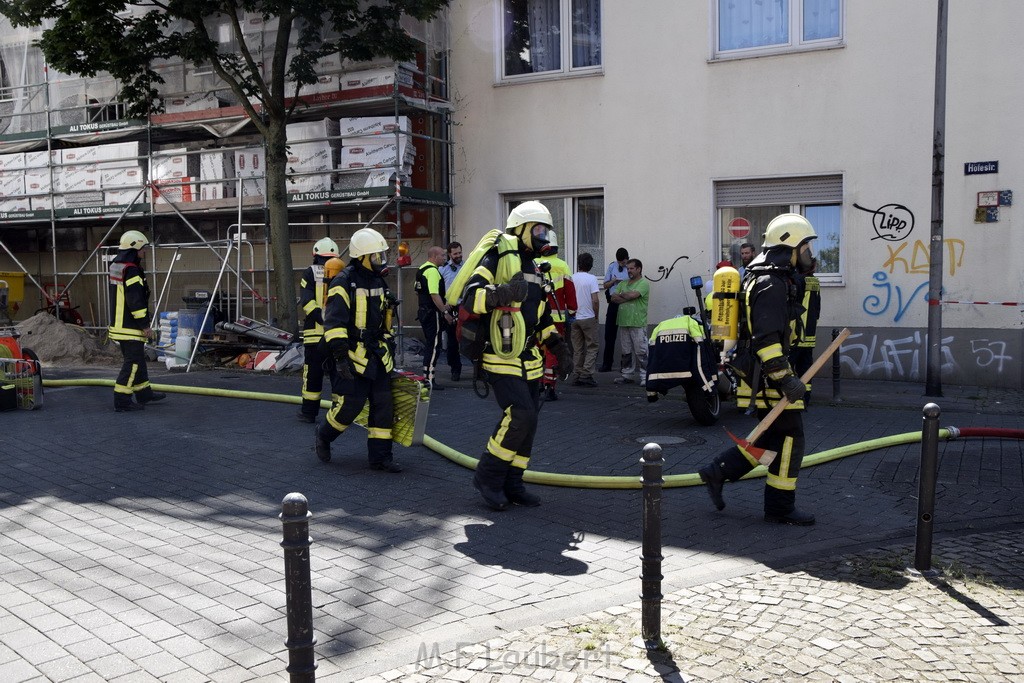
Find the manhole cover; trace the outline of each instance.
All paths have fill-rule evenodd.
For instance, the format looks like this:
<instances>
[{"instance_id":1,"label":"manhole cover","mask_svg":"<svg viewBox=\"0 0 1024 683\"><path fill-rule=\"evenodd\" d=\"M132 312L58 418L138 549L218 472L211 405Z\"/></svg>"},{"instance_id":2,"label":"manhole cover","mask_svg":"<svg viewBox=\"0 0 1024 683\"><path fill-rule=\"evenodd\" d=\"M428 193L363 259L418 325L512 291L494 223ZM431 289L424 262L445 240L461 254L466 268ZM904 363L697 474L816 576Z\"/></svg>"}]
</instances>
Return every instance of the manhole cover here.
<instances>
[{"instance_id":1,"label":"manhole cover","mask_svg":"<svg viewBox=\"0 0 1024 683\"><path fill-rule=\"evenodd\" d=\"M665 445L675 445L688 443L692 443L693 440L678 436L653 435L638 438L636 441L643 444L654 443L664 446Z\"/></svg>"}]
</instances>

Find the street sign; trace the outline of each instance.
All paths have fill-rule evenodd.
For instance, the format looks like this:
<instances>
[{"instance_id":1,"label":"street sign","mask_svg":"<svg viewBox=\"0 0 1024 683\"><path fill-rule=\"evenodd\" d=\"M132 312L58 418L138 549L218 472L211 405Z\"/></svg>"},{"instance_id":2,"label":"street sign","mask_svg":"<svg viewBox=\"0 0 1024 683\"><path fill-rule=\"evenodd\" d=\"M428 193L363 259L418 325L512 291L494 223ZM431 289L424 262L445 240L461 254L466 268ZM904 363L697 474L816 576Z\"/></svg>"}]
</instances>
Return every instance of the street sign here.
<instances>
[{"instance_id":1,"label":"street sign","mask_svg":"<svg viewBox=\"0 0 1024 683\"><path fill-rule=\"evenodd\" d=\"M749 220L741 217L737 217L730 221L727 229L730 235L734 238L739 239L747 237L749 235L751 228L751 224Z\"/></svg>"}]
</instances>

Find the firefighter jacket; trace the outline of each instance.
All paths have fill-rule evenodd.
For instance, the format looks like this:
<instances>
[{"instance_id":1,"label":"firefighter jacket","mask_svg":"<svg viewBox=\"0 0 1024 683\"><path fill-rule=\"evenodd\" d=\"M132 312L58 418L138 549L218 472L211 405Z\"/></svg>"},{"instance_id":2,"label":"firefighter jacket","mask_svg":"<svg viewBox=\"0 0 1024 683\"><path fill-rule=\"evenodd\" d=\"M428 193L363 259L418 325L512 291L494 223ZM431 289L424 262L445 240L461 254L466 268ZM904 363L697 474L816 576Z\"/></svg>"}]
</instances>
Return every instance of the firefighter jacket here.
<instances>
[{"instance_id":1,"label":"firefighter jacket","mask_svg":"<svg viewBox=\"0 0 1024 683\"><path fill-rule=\"evenodd\" d=\"M816 329L820 313L821 304L820 283L817 277L810 275L797 278L798 288L802 290L801 302L803 309L796 320L794 346L805 348L814 348L816 343Z\"/></svg>"},{"instance_id":2,"label":"firefighter jacket","mask_svg":"<svg viewBox=\"0 0 1024 683\"><path fill-rule=\"evenodd\" d=\"M747 267L740 288L741 317L735 366L741 379L737 392L738 407L748 407L753 400L758 408L770 408L781 399L781 395L767 381L760 371L760 364L778 357L788 357L793 326L801 311L793 269L790 263L791 249L772 249L757 256ZM800 400L787 405L786 409L804 409L804 402Z\"/></svg>"},{"instance_id":3,"label":"firefighter jacket","mask_svg":"<svg viewBox=\"0 0 1024 683\"><path fill-rule=\"evenodd\" d=\"M432 298L431 294L438 294L444 301L446 289L445 283L439 269L434 263L427 261L419 267L415 279L414 288L417 294L419 310L432 313L438 310Z\"/></svg>"},{"instance_id":4,"label":"firefighter jacket","mask_svg":"<svg viewBox=\"0 0 1024 683\"><path fill-rule=\"evenodd\" d=\"M394 299L383 278L362 266L358 261L353 261L330 281L324 315L324 339L334 354L346 350L354 372L373 380L377 371L377 364L370 361L375 357L379 359L388 373L394 368L393 351L393 337L391 329L392 308Z\"/></svg>"},{"instance_id":5,"label":"firefighter jacket","mask_svg":"<svg viewBox=\"0 0 1024 683\"><path fill-rule=\"evenodd\" d=\"M108 329L109 339L116 341L148 341L144 330L150 327L151 317L149 306L150 291L143 268L138 261L138 250L134 249L119 250L110 265L108 278L112 311L111 322Z\"/></svg>"},{"instance_id":6,"label":"firefighter jacket","mask_svg":"<svg viewBox=\"0 0 1024 683\"><path fill-rule=\"evenodd\" d=\"M324 333L323 324L323 308L325 296L324 265L328 257L315 255L312 264L304 271L299 284L299 304L304 316L302 331L303 345L316 345L322 338Z\"/></svg>"},{"instance_id":7,"label":"firefighter jacket","mask_svg":"<svg viewBox=\"0 0 1024 683\"><path fill-rule=\"evenodd\" d=\"M576 293L574 284L571 278L571 270L566 262L557 256L543 256L534 260L539 264L547 263L551 266L547 274L551 281L554 290L549 296L549 308L554 323L564 323L569 315L575 315L577 308Z\"/></svg>"},{"instance_id":8,"label":"firefighter jacket","mask_svg":"<svg viewBox=\"0 0 1024 683\"><path fill-rule=\"evenodd\" d=\"M705 389L710 388L716 379L715 360L709 344L704 343L705 338L703 325L691 316L685 315L660 322L654 329L650 337L646 385L648 396L653 392L664 394L671 388L695 382Z\"/></svg>"},{"instance_id":9,"label":"firefighter jacket","mask_svg":"<svg viewBox=\"0 0 1024 683\"><path fill-rule=\"evenodd\" d=\"M483 256L467 284L461 305L469 308L469 313L479 315L479 333L485 335L487 341L482 354L483 369L494 374L520 377L528 381L539 380L543 374L543 355L538 346L560 339L550 313L543 281L531 253L524 249L518 237L503 232L496 240L495 245ZM528 285L527 299L506 309L490 309L485 302L488 289L508 283L516 273L522 273Z\"/></svg>"}]
</instances>

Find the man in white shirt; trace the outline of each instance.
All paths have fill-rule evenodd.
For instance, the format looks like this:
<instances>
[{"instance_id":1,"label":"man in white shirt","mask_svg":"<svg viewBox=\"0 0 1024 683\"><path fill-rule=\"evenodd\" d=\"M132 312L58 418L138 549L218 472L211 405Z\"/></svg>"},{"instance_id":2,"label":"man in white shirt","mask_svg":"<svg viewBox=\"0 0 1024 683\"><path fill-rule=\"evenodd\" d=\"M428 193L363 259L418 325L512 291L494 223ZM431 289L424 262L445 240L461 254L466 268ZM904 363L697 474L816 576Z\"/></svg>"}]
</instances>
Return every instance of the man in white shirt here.
<instances>
[{"instance_id":1,"label":"man in white shirt","mask_svg":"<svg viewBox=\"0 0 1024 683\"><path fill-rule=\"evenodd\" d=\"M593 266L593 256L588 253L582 253L577 257L579 270L571 276L576 288L577 309L575 321L570 328L576 375L573 385L593 387L597 386L594 374L599 345L598 326L599 305L601 288L596 277L590 273Z\"/></svg>"}]
</instances>

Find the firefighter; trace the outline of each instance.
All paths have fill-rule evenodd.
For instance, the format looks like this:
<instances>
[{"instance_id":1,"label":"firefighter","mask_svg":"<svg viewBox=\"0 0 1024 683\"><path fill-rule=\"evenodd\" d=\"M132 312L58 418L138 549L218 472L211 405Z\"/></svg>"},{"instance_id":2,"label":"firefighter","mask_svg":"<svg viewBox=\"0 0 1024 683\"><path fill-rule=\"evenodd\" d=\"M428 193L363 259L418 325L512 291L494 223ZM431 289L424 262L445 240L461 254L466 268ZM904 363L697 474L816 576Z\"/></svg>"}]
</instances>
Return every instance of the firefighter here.
<instances>
[{"instance_id":1,"label":"firefighter","mask_svg":"<svg viewBox=\"0 0 1024 683\"><path fill-rule=\"evenodd\" d=\"M790 352L789 359L794 371L798 376L802 376L810 367L813 361L813 353L816 343L816 330L820 313L821 299L819 279L813 274L817 267L817 260L815 259L808 274L797 277L798 291L802 292L801 299L802 310L795 323L795 338ZM811 395L811 383L807 382L804 397L805 407L809 407Z\"/></svg>"},{"instance_id":2,"label":"firefighter","mask_svg":"<svg viewBox=\"0 0 1024 683\"><path fill-rule=\"evenodd\" d=\"M502 511L512 504L534 507L540 504L539 498L525 490L523 475L529 463L536 431L540 404L540 381L543 374L542 345L558 359L558 376L567 376L573 368L568 346L557 332L550 314L542 279L534 260L544 252L552 226L552 215L541 202L529 201L515 207L508 217L505 230L481 259L467 285L461 300L470 313L479 315L478 331L488 339L482 353L482 368L503 413L480 459L473 482L488 507Z\"/></svg>"},{"instance_id":3,"label":"firefighter","mask_svg":"<svg viewBox=\"0 0 1024 683\"><path fill-rule=\"evenodd\" d=\"M335 373L332 379L332 405L323 421L318 422L315 431L314 450L318 458L325 463L331 460L330 444L351 425L368 400L368 458L371 469L398 474L403 469L393 458L392 426L394 410L390 374L394 366L394 343L391 328L395 300L384 279L388 272L386 239L373 228L363 228L354 232L349 246L350 262L330 283L324 313L324 339L335 362Z\"/></svg>"},{"instance_id":4,"label":"firefighter","mask_svg":"<svg viewBox=\"0 0 1024 683\"><path fill-rule=\"evenodd\" d=\"M147 237L139 231L129 230L121 236L118 251L109 268L110 299L113 303L111 324L108 329L109 338L119 343L124 362L114 384L114 408L116 412L131 412L141 410L145 404L164 399L166 394L154 391L150 385L145 355L145 343L153 337L149 304L150 292L142 262L144 255L141 251L149 242ZM134 395L136 402L131 401Z\"/></svg>"},{"instance_id":5,"label":"firefighter","mask_svg":"<svg viewBox=\"0 0 1024 683\"><path fill-rule=\"evenodd\" d=\"M817 237L811 223L800 214L783 214L770 221L765 233L762 252L748 266L741 284L739 338L734 365L741 379L737 394L739 407L756 406L759 420L784 396L791 402L755 445L778 453L769 466L764 493L764 521L805 526L815 524L814 516L795 507L797 477L804 453L804 435L802 419L804 385L793 371L787 358L793 323L800 311L795 278L813 267L813 255L810 242ZM737 481L759 463L752 454L737 446L722 452L698 472L717 510L725 509L722 487L726 481Z\"/></svg>"},{"instance_id":6,"label":"firefighter","mask_svg":"<svg viewBox=\"0 0 1024 683\"><path fill-rule=\"evenodd\" d=\"M414 288L418 298L417 320L421 323L424 336L423 373L432 390L443 390L444 387L436 382L435 373L436 364L441 352L444 332L447 327L456 323L450 308L445 301L445 283L438 267L444 263L445 250L439 246L433 246L428 249L426 261L419 267L416 275Z\"/></svg>"},{"instance_id":7,"label":"firefighter","mask_svg":"<svg viewBox=\"0 0 1024 683\"><path fill-rule=\"evenodd\" d=\"M304 315L302 334L304 357L301 394L302 402L298 417L302 422L315 423L319 412L325 370L324 365L329 357L323 344L323 307L325 295L324 265L328 259L340 257L338 245L328 237L324 237L315 243L312 250L313 262L304 272L300 281L299 305Z\"/></svg>"},{"instance_id":8,"label":"firefighter","mask_svg":"<svg viewBox=\"0 0 1024 683\"><path fill-rule=\"evenodd\" d=\"M558 256L558 247L556 233L552 230L549 234L548 248L544 254L535 259L548 280L551 290L548 295L550 312L557 331L564 341L570 339L568 328L569 324L576 312L577 304L574 284L571 277L572 271L566 262ZM542 381L542 387L546 400L553 401L558 400L556 371L557 359L549 352L545 352L544 374Z\"/></svg>"}]
</instances>

